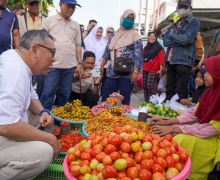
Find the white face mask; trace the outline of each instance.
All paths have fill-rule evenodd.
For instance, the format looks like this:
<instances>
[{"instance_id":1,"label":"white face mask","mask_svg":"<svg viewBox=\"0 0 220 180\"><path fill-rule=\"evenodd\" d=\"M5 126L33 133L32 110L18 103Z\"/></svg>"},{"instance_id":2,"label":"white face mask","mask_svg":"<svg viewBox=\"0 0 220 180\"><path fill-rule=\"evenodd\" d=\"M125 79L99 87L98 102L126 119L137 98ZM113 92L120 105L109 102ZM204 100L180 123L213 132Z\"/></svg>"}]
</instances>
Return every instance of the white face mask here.
<instances>
[{"instance_id":1,"label":"white face mask","mask_svg":"<svg viewBox=\"0 0 220 180\"><path fill-rule=\"evenodd\" d=\"M188 9L180 8L182 9L178 9L177 11L180 17L187 17L189 15L190 11L189 7Z\"/></svg>"}]
</instances>

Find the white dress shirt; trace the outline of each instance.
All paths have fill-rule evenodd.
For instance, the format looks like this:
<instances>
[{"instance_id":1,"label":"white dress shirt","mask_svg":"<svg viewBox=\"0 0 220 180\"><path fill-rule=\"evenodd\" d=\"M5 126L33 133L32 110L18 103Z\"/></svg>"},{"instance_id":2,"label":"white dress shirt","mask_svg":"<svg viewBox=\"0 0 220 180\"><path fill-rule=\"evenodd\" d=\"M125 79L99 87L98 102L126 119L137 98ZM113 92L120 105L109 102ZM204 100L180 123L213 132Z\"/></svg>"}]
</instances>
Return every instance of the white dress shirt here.
<instances>
[{"instance_id":1,"label":"white dress shirt","mask_svg":"<svg viewBox=\"0 0 220 180\"><path fill-rule=\"evenodd\" d=\"M0 125L4 125L16 123L21 120L27 122L28 122L28 114L27 114L31 99L38 99L38 96L34 90L31 82L32 78L32 73L30 69L15 50L9 50L5 52L0 56Z\"/></svg>"}]
</instances>

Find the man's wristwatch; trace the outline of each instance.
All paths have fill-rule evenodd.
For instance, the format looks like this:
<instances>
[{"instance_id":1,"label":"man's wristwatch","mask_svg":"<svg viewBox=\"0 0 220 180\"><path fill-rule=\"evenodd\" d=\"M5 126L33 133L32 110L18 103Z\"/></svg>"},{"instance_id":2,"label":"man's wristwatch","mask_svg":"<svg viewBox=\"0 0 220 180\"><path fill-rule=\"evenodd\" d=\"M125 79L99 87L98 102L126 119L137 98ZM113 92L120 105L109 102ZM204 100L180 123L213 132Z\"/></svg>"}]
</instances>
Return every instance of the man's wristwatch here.
<instances>
[{"instance_id":1,"label":"man's wristwatch","mask_svg":"<svg viewBox=\"0 0 220 180\"><path fill-rule=\"evenodd\" d=\"M41 110L38 114L38 116L40 116L45 112L49 114L50 116L50 111L48 109L45 109Z\"/></svg>"}]
</instances>

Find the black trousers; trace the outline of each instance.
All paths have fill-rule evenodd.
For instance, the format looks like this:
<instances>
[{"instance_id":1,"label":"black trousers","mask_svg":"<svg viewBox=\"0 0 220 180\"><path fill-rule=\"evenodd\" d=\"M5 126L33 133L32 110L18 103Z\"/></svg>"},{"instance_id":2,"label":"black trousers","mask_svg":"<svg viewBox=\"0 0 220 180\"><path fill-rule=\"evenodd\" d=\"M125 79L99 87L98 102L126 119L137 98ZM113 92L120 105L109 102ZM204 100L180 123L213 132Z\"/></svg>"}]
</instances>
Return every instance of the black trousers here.
<instances>
[{"instance_id":1,"label":"black trousers","mask_svg":"<svg viewBox=\"0 0 220 180\"><path fill-rule=\"evenodd\" d=\"M83 93L77 93L72 91L71 94L70 100L80 99L81 100L83 105L88 106L91 108L94 106L96 106L99 99L99 95L94 95L92 91L93 90L88 90L87 92Z\"/></svg>"},{"instance_id":2,"label":"black trousers","mask_svg":"<svg viewBox=\"0 0 220 180\"><path fill-rule=\"evenodd\" d=\"M167 69L167 74L166 93L166 99L169 100L177 93L180 99L184 99L188 98L188 86L191 73L191 68L190 66L182 65L178 65L168 64Z\"/></svg>"}]
</instances>

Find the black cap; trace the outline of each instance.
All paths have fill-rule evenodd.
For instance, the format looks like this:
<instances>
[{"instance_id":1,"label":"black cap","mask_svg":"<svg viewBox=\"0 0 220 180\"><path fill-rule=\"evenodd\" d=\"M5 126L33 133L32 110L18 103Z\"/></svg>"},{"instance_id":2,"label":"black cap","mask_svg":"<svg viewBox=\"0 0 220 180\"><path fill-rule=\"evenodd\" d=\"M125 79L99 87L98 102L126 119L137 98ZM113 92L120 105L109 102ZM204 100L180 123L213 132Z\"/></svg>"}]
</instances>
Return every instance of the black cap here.
<instances>
[{"instance_id":1,"label":"black cap","mask_svg":"<svg viewBox=\"0 0 220 180\"><path fill-rule=\"evenodd\" d=\"M179 0L177 6L178 7L184 6L183 7L185 6L186 7L191 7L192 2L190 1L192 0Z\"/></svg>"}]
</instances>

